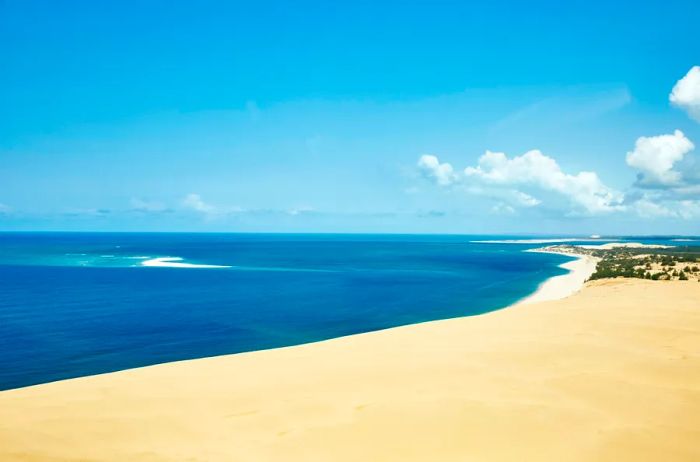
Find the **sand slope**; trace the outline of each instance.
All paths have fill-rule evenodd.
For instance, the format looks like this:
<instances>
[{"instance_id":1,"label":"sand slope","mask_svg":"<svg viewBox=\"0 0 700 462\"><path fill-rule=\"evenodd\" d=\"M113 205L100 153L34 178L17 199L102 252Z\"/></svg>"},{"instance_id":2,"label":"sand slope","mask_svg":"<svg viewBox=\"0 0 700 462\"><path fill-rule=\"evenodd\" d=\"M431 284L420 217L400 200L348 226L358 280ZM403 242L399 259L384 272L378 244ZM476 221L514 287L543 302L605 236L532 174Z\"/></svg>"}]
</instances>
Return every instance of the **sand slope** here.
<instances>
[{"instance_id":1,"label":"sand slope","mask_svg":"<svg viewBox=\"0 0 700 462\"><path fill-rule=\"evenodd\" d=\"M568 299L520 306L481 316L417 325L292 348L177 363L57 383L0 393L0 460L245 461L700 461L700 283L621 280L594 282Z\"/></svg>"}]
</instances>

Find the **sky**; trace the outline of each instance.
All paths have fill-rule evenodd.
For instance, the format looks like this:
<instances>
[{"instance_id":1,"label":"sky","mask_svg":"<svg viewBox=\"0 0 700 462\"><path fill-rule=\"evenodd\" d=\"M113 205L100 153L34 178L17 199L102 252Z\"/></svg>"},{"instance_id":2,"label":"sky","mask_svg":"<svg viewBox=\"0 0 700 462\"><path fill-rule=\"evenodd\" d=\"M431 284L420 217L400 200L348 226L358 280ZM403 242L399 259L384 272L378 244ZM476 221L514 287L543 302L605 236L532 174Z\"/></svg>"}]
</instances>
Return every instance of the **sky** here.
<instances>
[{"instance_id":1,"label":"sky","mask_svg":"<svg viewBox=\"0 0 700 462\"><path fill-rule=\"evenodd\" d=\"M700 234L700 31L700 2L671 0L624 2L580 1L397 2L73 1L0 0L0 230L455 233L476 234Z\"/></svg>"}]
</instances>

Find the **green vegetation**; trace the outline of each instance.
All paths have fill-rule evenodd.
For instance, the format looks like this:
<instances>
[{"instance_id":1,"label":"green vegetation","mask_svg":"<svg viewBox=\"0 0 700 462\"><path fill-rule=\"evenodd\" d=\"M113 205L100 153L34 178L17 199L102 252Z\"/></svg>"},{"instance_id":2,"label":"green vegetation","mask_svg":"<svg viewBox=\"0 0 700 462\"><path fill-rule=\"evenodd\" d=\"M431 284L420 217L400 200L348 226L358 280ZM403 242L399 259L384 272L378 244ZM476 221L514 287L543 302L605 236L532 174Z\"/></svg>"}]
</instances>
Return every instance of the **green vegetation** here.
<instances>
[{"instance_id":1,"label":"green vegetation","mask_svg":"<svg viewBox=\"0 0 700 462\"><path fill-rule=\"evenodd\" d=\"M551 246L549 249L566 254L587 254L600 259L595 272L591 275L590 280L621 277L628 278L637 278L655 280L689 280L690 276L694 279L700 279L700 268L697 264L700 260L700 247L681 246L670 248L633 248L591 249L568 245Z\"/></svg>"},{"instance_id":2,"label":"green vegetation","mask_svg":"<svg viewBox=\"0 0 700 462\"><path fill-rule=\"evenodd\" d=\"M688 274L698 274L700 270L697 265L687 265L700 261L700 248L680 247L669 249L654 249L644 248L636 249L624 248L605 250L591 250L591 254L601 259L595 272L590 279L613 278L617 277L649 279L654 280L688 280Z\"/></svg>"}]
</instances>

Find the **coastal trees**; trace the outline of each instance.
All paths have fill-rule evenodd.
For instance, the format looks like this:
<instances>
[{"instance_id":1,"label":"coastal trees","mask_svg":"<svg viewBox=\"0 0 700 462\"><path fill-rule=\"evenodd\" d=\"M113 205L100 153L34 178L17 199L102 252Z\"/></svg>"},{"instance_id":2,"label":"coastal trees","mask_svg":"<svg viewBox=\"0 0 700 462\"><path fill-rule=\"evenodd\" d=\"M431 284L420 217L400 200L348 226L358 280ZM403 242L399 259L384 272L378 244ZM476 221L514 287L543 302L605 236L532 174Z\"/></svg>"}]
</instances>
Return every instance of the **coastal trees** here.
<instances>
[{"instance_id":1,"label":"coastal trees","mask_svg":"<svg viewBox=\"0 0 700 462\"><path fill-rule=\"evenodd\" d=\"M566 254L590 255L599 258L595 272L591 275L590 280L621 277L654 280L700 279L700 247L683 246L668 248L622 248L604 249L586 248L573 245L559 245L547 247L550 250Z\"/></svg>"}]
</instances>

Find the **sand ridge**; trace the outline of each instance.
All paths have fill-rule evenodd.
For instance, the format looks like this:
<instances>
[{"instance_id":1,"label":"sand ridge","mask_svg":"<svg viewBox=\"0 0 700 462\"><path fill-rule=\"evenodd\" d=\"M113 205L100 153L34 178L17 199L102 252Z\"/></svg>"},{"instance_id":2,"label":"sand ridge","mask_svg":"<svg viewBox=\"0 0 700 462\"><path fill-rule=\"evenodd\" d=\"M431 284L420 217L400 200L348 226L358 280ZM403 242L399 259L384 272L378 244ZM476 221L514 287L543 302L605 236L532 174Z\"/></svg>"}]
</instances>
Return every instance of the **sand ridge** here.
<instances>
[{"instance_id":1,"label":"sand ridge","mask_svg":"<svg viewBox=\"0 0 700 462\"><path fill-rule=\"evenodd\" d=\"M0 460L7 461L168 461L592 461L700 461L700 305L700 283L635 280L597 280L567 299L518 306L479 316L426 323L294 347L174 363L0 392Z\"/></svg>"}]
</instances>

